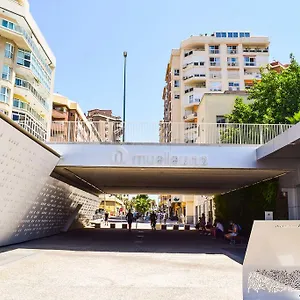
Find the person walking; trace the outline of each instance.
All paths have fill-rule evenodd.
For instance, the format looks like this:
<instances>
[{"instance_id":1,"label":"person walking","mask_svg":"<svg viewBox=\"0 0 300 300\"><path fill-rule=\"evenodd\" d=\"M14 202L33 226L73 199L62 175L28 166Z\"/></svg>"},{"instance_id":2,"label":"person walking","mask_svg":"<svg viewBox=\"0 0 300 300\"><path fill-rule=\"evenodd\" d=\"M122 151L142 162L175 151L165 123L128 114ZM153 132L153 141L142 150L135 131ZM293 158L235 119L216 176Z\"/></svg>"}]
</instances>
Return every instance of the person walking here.
<instances>
[{"instance_id":1,"label":"person walking","mask_svg":"<svg viewBox=\"0 0 300 300\"><path fill-rule=\"evenodd\" d=\"M200 231L201 229L200 233L203 234L207 233L206 232L206 227L205 229L206 224L205 215L203 212L202 215L200 222Z\"/></svg>"},{"instance_id":2,"label":"person walking","mask_svg":"<svg viewBox=\"0 0 300 300\"><path fill-rule=\"evenodd\" d=\"M106 210L105 212L105 226L108 226L108 222L109 214Z\"/></svg>"},{"instance_id":3,"label":"person walking","mask_svg":"<svg viewBox=\"0 0 300 300\"><path fill-rule=\"evenodd\" d=\"M153 211L150 216L151 228L152 230L156 230L156 226L157 216L154 211Z\"/></svg>"},{"instance_id":4,"label":"person walking","mask_svg":"<svg viewBox=\"0 0 300 300\"><path fill-rule=\"evenodd\" d=\"M126 216L127 224L128 222L129 231L131 231L132 224L133 220L133 213L132 215L130 208Z\"/></svg>"}]
</instances>

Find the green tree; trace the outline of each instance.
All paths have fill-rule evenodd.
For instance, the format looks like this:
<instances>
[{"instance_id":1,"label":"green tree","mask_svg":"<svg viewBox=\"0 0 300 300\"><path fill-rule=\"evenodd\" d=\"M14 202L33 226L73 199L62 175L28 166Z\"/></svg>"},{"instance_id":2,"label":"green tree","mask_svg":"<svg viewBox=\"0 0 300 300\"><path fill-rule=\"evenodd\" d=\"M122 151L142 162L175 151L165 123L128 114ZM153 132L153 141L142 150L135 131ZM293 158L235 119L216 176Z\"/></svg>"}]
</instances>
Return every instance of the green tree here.
<instances>
[{"instance_id":1,"label":"green tree","mask_svg":"<svg viewBox=\"0 0 300 300\"><path fill-rule=\"evenodd\" d=\"M291 54L289 67L280 73L278 73L268 67L261 70L261 81L256 81L253 86L249 91L249 95L248 100L253 100L253 102L248 104L243 103L241 99L237 97L232 113L227 116L230 123L249 123L272 124L277 124L292 123L299 119L292 118L300 111L300 66Z\"/></svg>"},{"instance_id":2,"label":"green tree","mask_svg":"<svg viewBox=\"0 0 300 300\"><path fill-rule=\"evenodd\" d=\"M145 215L146 212L149 211L149 210L151 206L151 200L148 195L144 194L139 194L134 198L134 202L135 210L143 215Z\"/></svg>"}]
</instances>

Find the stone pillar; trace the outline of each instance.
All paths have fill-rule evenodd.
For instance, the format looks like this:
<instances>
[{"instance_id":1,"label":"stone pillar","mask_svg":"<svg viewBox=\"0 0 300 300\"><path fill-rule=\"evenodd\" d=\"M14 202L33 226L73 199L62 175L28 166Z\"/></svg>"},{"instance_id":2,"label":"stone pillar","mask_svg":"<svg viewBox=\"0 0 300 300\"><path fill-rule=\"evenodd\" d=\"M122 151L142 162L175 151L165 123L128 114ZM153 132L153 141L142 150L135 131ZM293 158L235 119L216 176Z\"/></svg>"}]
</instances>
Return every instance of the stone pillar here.
<instances>
[{"instance_id":1,"label":"stone pillar","mask_svg":"<svg viewBox=\"0 0 300 300\"><path fill-rule=\"evenodd\" d=\"M193 224L194 222L194 201L189 201L187 202L186 203L186 223L189 224Z\"/></svg>"},{"instance_id":2,"label":"stone pillar","mask_svg":"<svg viewBox=\"0 0 300 300\"><path fill-rule=\"evenodd\" d=\"M289 220L300 220L300 188L299 186L294 188L283 189L283 192L287 192L288 202L288 210Z\"/></svg>"}]
</instances>

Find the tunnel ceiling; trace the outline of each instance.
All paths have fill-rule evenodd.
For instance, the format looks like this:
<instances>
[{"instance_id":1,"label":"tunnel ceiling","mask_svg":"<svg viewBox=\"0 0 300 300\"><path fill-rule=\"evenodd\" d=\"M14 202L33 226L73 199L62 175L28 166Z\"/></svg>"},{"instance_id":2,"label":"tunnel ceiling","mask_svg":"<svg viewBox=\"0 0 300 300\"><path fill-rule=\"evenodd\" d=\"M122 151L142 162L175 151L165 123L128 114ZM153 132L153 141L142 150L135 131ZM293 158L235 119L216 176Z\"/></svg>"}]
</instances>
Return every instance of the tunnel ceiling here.
<instances>
[{"instance_id":1,"label":"tunnel ceiling","mask_svg":"<svg viewBox=\"0 0 300 300\"><path fill-rule=\"evenodd\" d=\"M127 193L125 194L144 193L158 194L160 193L183 194L210 194L223 193L281 175L285 173L281 170L243 169L206 169L162 168L141 168L101 167L64 167L60 166L55 168L52 176L57 177L61 180L95 194L106 193Z\"/></svg>"}]
</instances>

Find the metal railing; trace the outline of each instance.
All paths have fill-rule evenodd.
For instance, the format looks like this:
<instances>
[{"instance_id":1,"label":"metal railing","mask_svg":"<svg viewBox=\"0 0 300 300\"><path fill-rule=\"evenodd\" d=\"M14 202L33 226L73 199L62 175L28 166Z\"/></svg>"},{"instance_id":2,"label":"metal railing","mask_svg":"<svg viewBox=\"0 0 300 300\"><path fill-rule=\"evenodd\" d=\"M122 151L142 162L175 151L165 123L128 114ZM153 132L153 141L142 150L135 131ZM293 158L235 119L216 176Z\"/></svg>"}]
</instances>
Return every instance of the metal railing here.
<instances>
[{"instance_id":1,"label":"metal railing","mask_svg":"<svg viewBox=\"0 0 300 300\"><path fill-rule=\"evenodd\" d=\"M182 122L161 122L157 123L137 122L126 122L125 126L126 138L125 142L152 143L187 143L210 144L255 145L265 144L277 136L289 129L292 125L288 124L244 124L222 123L198 123L188 122L188 117ZM103 121L91 122L67 122L52 122L51 135L49 141L55 143L74 143L78 142L85 143L121 143L123 131L123 126L122 122L107 122ZM191 113L195 119L197 117L196 113Z\"/></svg>"},{"instance_id":2,"label":"metal railing","mask_svg":"<svg viewBox=\"0 0 300 300\"><path fill-rule=\"evenodd\" d=\"M277 136L281 134L292 126L291 124L244 124L222 123L202 124L204 123L198 125L198 136L197 143L204 144L217 144L256 145L260 145L264 144L268 142Z\"/></svg>"}]
</instances>

